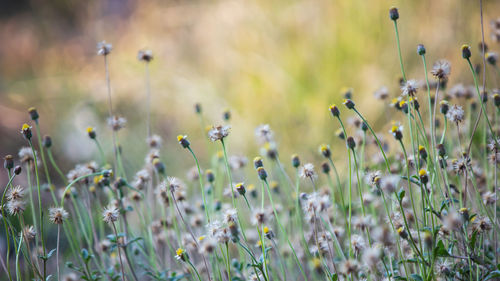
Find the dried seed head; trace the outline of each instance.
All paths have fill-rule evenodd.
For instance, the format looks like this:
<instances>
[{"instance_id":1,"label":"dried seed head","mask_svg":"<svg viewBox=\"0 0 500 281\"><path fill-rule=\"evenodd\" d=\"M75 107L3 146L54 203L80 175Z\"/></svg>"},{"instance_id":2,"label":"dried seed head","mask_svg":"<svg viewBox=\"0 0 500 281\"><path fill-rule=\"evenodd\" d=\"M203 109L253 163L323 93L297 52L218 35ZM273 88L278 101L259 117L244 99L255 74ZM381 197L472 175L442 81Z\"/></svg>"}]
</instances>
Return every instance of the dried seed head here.
<instances>
[{"instance_id":1,"label":"dried seed head","mask_svg":"<svg viewBox=\"0 0 500 281\"><path fill-rule=\"evenodd\" d=\"M218 125L220 126L214 126L209 130L208 135L209 139L213 142L220 140L222 140L229 135L229 131L231 127L227 125L226 126L222 126Z\"/></svg>"},{"instance_id":2,"label":"dried seed head","mask_svg":"<svg viewBox=\"0 0 500 281\"><path fill-rule=\"evenodd\" d=\"M21 200L16 200L14 201L9 201L7 204L7 209L10 215L16 216L19 215L23 213L25 209L25 202Z\"/></svg>"},{"instance_id":3,"label":"dried seed head","mask_svg":"<svg viewBox=\"0 0 500 281\"><path fill-rule=\"evenodd\" d=\"M153 54L151 50L139 50L138 53L137 57L139 61L142 61L148 63L152 61L154 57L153 58Z\"/></svg>"},{"instance_id":4,"label":"dried seed head","mask_svg":"<svg viewBox=\"0 0 500 281\"><path fill-rule=\"evenodd\" d=\"M23 200L25 193L25 189L19 185L16 186L10 189L7 195L6 199L9 201Z\"/></svg>"},{"instance_id":5,"label":"dried seed head","mask_svg":"<svg viewBox=\"0 0 500 281\"><path fill-rule=\"evenodd\" d=\"M316 174L314 170L314 165L311 163L306 163L301 167L299 172L300 176L301 177L305 179L307 178L311 178L311 179L316 177Z\"/></svg>"},{"instance_id":6,"label":"dried seed head","mask_svg":"<svg viewBox=\"0 0 500 281\"><path fill-rule=\"evenodd\" d=\"M106 41L102 41L97 43L97 55L104 56L105 56L109 55L112 49L112 45L108 43L104 42Z\"/></svg>"},{"instance_id":7,"label":"dried seed head","mask_svg":"<svg viewBox=\"0 0 500 281\"><path fill-rule=\"evenodd\" d=\"M49 211L49 218L52 223L57 224L62 224L64 220L66 220L68 216L68 212L66 211L61 207L57 208L50 208Z\"/></svg>"},{"instance_id":8,"label":"dried seed head","mask_svg":"<svg viewBox=\"0 0 500 281\"><path fill-rule=\"evenodd\" d=\"M115 207L113 206L109 206L105 208L102 214L103 217L103 221L109 224L113 223L118 220L119 216L119 210Z\"/></svg>"}]
</instances>

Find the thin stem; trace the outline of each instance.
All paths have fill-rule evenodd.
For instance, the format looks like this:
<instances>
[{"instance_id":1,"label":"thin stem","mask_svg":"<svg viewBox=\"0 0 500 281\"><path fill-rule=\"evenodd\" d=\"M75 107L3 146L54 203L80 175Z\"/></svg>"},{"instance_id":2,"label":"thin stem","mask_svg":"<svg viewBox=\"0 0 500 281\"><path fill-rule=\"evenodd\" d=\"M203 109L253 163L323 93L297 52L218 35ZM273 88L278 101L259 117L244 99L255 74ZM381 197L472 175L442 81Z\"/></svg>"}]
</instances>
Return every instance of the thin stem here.
<instances>
[{"instance_id":1,"label":"thin stem","mask_svg":"<svg viewBox=\"0 0 500 281\"><path fill-rule=\"evenodd\" d=\"M125 280L124 268L121 255L121 246L119 240L118 235L115 224L116 223L112 222L111 221L113 229L115 236L118 250L118 254L120 263L121 271L122 275L121 276L122 281L126 281Z\"/></svg>"}]
</instances>

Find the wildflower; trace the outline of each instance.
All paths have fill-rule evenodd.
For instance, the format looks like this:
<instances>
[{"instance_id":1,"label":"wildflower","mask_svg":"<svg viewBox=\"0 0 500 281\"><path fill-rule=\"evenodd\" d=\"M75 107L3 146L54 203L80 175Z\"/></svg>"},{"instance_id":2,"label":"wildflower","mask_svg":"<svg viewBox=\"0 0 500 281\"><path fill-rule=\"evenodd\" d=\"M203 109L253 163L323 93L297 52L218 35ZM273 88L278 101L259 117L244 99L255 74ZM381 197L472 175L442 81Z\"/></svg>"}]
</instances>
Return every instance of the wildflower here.
<instances>
[{"instance_id":1,"label":"wildflower","mask_svg":"<svg viewBox=\"0 0 500 281\"><path fill-rule=\"evenodd\" d=\"M397 8L395 7L391 7L389 11L389 15L391 20L395 21L399 19L399 13Z\"/></svg>"},{"instance_id":2,"label":"wildflower","mask_svg":"<svg viewBox=\"0 0 500 281\"><path fill-rule=\"evenodd\" d=\"M223 112L223 120L228 121L229 121L231 117L231 113L230 109L225 109Z\"/></svg>"},{"instance_id":3,"label":"wildflower","mask_svg":"<svg viewBox=\"0 0 500 281\"><path fill-rule=\"evenodd\" d=\"M36 236L36 229L32 226L28 226L28 225L23 228L23 233L26 239L29 240L33 240Z\"/></svg>"},{"instance_id":4,"label":"wildflower","mask_svg":"<svg viewBox=\"0 0 500 281\"><path fill-rule=\"evenodd\" d=\"M28 140L29 141L32 137L32 127L27 124L23 124L22 126L21 133L23 134L24 138Z\"/></svg>"},{"instance_id":5,"label":"wildflower","mask_svg":"<svg viewBox=\"0 0 500 281\"><path fill-rule=\"evenodd\" d=\"M157 149L161 148L162 142L162 138L160 136L156 135L153 135L149 137L148 136L147 141L148 145L153 149Z\"/></svg>"},{"instance_id":6,"label":"wildflower","mask_svg":"<svg viewBox=\"0 0 500 281\"><path fill-rule=\"evenodd\" d=\"M209 238L205 238L200 242L202 242L200 246L199 252L202 254L211 254L215 251L217 246L214 239L210 237Z\"/></svg>"},{"instance_id":7,"label":"wildflower","mask_svg":"<svg viewBox=\"0 0 500 281\"><path fill-rule=\"evenodd\" d=\"M43 138L42 143L43 147L48 148L50 148L52 145L52 139L49 135L45 135Z\"/></svg>"},{"instance_id":8,"label":"wildflower","mask_svg":"<svg viewBox=\"0 0 500 281\"><path fill-rule=\"evenodd\" d=\"M257 140L260 144L264 144L269 142L273 142L273 137L274 133L273 132L268 124L261 124L263 125L259 125L255 130L255 136Z\"/></svg>"},{"instance_id":9,"label":"wildflower","mask_svg":"<svg viewBox=\"0 0 500 281\"><path fill-rule=\"evenodd\" d=\"M182 248L178 248L176 251L175 259L176 258L178 260L185 261L189 259L187 252Z\"/></svg>"},{"instance_id":10,"label":"wildflower","mask_svg":"<svg viewBox=\"0 0 500 281\"><path fill-rule=\"evenodd\" d=\"M188 140L186 135L179 135L178 134L177 139L180 145L184 148L188 148L190 146L190 142Z\"/></svg>"},{"instance_id":11,"label":"wildflower","mask_svg":"<svg viewBox=\"0 0 500 281\"><path fill-rule=\"evenodd\" d=\"M224 222L228 224L230 222L236 222L238 218L237 215L237 210L233 208L228 208L224 213Z\"/></svg>"},{"instance_id":12,"label":"wildflower","mask_svg":"<svg viewBox=\"0 0 500 281\"><path fill-rule=\"evenodd\" d=\"M329 107L330 113L331 111L332 116L337 117L338 117L340 116L340 112L338 106L334 104L333 104Z\"/></svg>"},{"instance_id":13,"label":"wildflower","mask_svg":"<svg viewBox=\"0 0 500 281\"><path fill-rule=\"evenodd\" d=\"M228 160L229 164L232 170L236 170L241 169L246 166L247 162L248 164L248 160L245 156L231 155Z\"/></svg>"},{"instance_id":14,"label":"wildflower","mask_svg":"<svg viewBox=\"0 0 500 281\"><path fill-rule=\"evenodd\" d=\"M266 224L268 220L268 216L267 213L263 210L259 210L255 212L252 218L252 224L255 225L259 225Z\"/></svg>"},{"instance_id":15,"label":"wildflower","mask_svg":"<svg viewBox=\"0 0 500 281\"><path fill-rule=\"evenodd\" d=\"M265 226L263 229L263 232L266 238L271 239L275 238L274 237L274 233L269 227Z\"/></svg>"},{"instance_id":16,"label":"wildflower","mask_svg":"<svg viewBox=\"0 0 500 281\"><path fill-rule=\"evenodd\" d=\"M352 274L353 275L355 276L359 270L359 266L357 261L356 260L348 259L349 260L345 260L342 265L341 270L343 274L348 276Z\"/></svg>"},{"instance_id":17,"label":"wildflower","mask_svg":"<svg viewBox=\"0 0 500 281\"><path fill-rule=\"evenodd\" d=\"M257 167L257 173L260 179L262 180L266 180L267 176L267 172L266 171L263 167L259 167L258 169Z\"/></svg>"},{"instance_id":18,"label":"wildflower","mask_svg":"<svg viewBox=\"0 0 500 281\"><path fill-rule=\"evenodd\" d=\"M57 208L50 208L49 211L49 218L52 223L57 224L62 224L64 220L66 220L68 216L68 212L66 211L61 207Z\"/></svg>"},{"instance_id":19,"label":"wildflower","mask_svg":"<svg viewBox=\"0 0 500 281\"><path fill-rule=\"evenodd\" d=\"M154 57L153 58L153 54L151 50L139 50L138 53L137 57L139 61L142 61L148 63L152 61Z\"/></svg>"},{"instance_id":20,"label":"wildflower","mask_svg":"<svg viewBox=\"0 0 500 281\"><path fill-rule=\"evenodd\" d=\"M226 126L222 126L218 125L220 126L213 126L208 133L208 135L209 139L213 142L220 140L222 141L223 139L229 135L229 131L231 127L227 125Z\"/></svg>"},{"instance_id":21,"label":"wildflower","mask_svg":"<svg viewBox=\"0 0 500 281\"><path fill-rule=\"evenodd\" d=\"M291 158L292 165L294 168L298 168L300 165L300 160L298 155L297 154L293 154Z\"/></svg>"},{"instance_id":22,"label":"wildflower","mask_svg":"<svg viewBox=\"0 0 500 281\"><path fill-rule=\"evenodd\" d=\"M421 56L425 55L426 51L425 46L422 44L418 44L417 49L417 54L421 55Z\"/></svg>"},{"instance_id":23,"label":"wildflower","mask_svg":"<svg viewBox=\"0 0 500 281\"><path fill-rule=\"evenodd\" d=\"M4 168L8 170L10 170L14 168L14 159L12 155L6 155L4 158Z\"/></svg>"},{"instance_id":24,"label":"wildflower","mask_svg":"<svg viewBox=\"0 0 500 281\"><path fill-rule=\"evenodd\" d=\"M426 150L424 146L420 145L419 144L418 150L420 157L425 160L425 158L426 160L428 155Z\"/></svg>"},{"instance_id":25,"label":"wildflower","mask_svg":"<svg viewBox=\"0 0 500 281\"><path fill-rule=\"evenodd\" d=\"M385 100L389 95L389 91L387 87L383 86L374 92L374 95L376 99L381 100Z\"/></svg>"},{"instance_id":26,"label":"wildflower","mask_svg":"<svg viewBox=\"0 0 500 281\"><path fill-rule=\"evenodd\" d=\"M461 46L462 56L463 58L468 60L471 56L471 49L469 45L465 44Z\"/></svg>"},{"instance_id":27,"label":"wildflower","mask_svg":"<svg viewBox=\"0 0 500 281\"><path fill-rule=\"evenodd\" d=\"M443 158L446 156L446 149L444 145L440 143L436 145L436 148L440 157Z\"/></svg>"},{"instance_id":28,"label":"wildflower","mask_svg":"<svg viewBox=\"0 0 500 281\"><path fill-rule=\"evenodd\" d=\"M194 107L195 109L195 113L197 114L201 114L202 112L202 107L200 103L195 103Z\"/></svg>"},{"instance_id":29,"label":"wildflower","mask_svg":"<svg viewBox=\"0 0 500 281\"><path fill-rule=\"evenodd\" d=\"M490 191L486 191L482 196L484 204L487 205L494 205L496 203L497 199L497 197L495 193Z\"/></svg>"},{"instance_id":30,"label":"wildflower","mask_svg":"<svg viewBox=\"0 0 500 281\"><path fill-rule=\"evenodd\" d=\"M343 104L349 109L354 109L355 105L355 104L352 100L348 99L344 99Z\"/></svg>"},{"instance_id":31,"label":"wildflower","mask_svg":"<svg viewBox=\"0 0 500 281\"><path fill-rule=\"evenodd\" d=\"M356 143L353 137L351 136L349 136L346 141L347 147L348 148L354 150L354 149L356 145Z\"/></svg>"},{"instance_id":32,"label":"wildflower","mask_svg":"<svg viewBox=\"0 0 500 281\"><path fill-rule=\"evenodd\" d=\"M326 158L330 158L331 156L331 151L329 146L325 144L322 144L319 149L319 152Z\"/></svg>"},{"instance_id":33,"label":"wildflower","mask_svg":"<svg viewBox=\"0 0 500 281\"><path fill-rule=\"evenodd\" d=\"M156 169L158 173L162 174L164 173L166 168L165 169L165 164L159 159L158 158L154 158L153 162L152 160L152 164L153 164L155 169Z\"/></svg>"},{"instance_id":34,"label":"wildflower","mask_svg":"<svg viewBox=\"0 0 500 281\"><path fill-rule=\"evenodd\" d=\"M489 52L487 53L486 54L486 59L488 63L494 66L495 66L498 60L498 54L494 52Z\"/></svg>"},{"instance_id":35,"label":"wildflower","mask_svg":"<svg viewBox=\"0 0 500 281\"><path fill-rule=\"evenodd\" d=\"M431 71L431 72L437 79L446 80L451 71L451 67L449 62L446 60L439 60L434 63L433 68Z\"/></svg>"},{"instance_id":36,"label":"wildflower","mask_svg":"<svg viewBox=\"0 0 500 281\"><path fill-rule=\"evenodd\" d=\"M106 41L102 41L97 43L97 54L101 56L106 56L110 53L112 49L112 45L108 43L104 42Z\"/></svg>"},{"instance_id":37,"label":"wildflower","mask_svg":"<svg viewBox=\"0 0 500 281\"><path fill-rule=\"evenodd\" d=\"M314 170L314 165L311 163L306 163L301 167L299 172L301 177L305 179L307 178L311 178L312 179L316 177L316 174Z\"/></svg>"},{"instance_id":38,"label":"wildflower","mask_svg":"<svg viewBox=\"0 0 500 281\"><path fill-rule=\"evenodd\" d=\"M467 168L471 166L471 162L470 158L464 155L458 159L453 159L452 162L452 166L454 171L458 174L462 174L466 172Z\"/></svg>"},{"instance_id":39,"label":"wildflower","mask_svg":"<svg viewBox=\"0 0 500 281\"><path fill-rule=\"evenodd\" d=\"M96 132L94 128L89 126L86 130L88 135L90 139L95 139L96 137Z\"/></svg>"},{"instance_id":40,"label":"wildflower","mask_svg":"<svg viewBox=\"0 0 500 281\"><path fill-rule=\"evenodd\" d=\"M263 167L263 162L261 157L257 156L258 157L255 157L253 161L254 165L254 168L257 169L260 167Z\"/></svg>"},{"instance_id":41,"label":"wildflower","mask_svg":"<svg viewBox=\"0 0 500 281\"><path fill-rule=\"evenodd\" d=\"M479 217L481 218L476 218L474 221L474 227L479 233L483 233L492 229L492 223L488 217Z\"/></svg>"},{"instance_id":42,"label":"wildflower","mask_svg":"<svg viewBox=\"0 0 500 281\"><path fill-rule=\"evenodd\" d=\"M127 120L126 119L122 117L112 116L107 119L108 124L114 131L118 131L123 128L124 128L127 122Z\"/></svg>"},{"instance_id":43,"label":"wildflower","mask_svg":"<svg viewBox=\"0 0 500 281\"><path fill-rule=\"evenodd\" d=\"M102 214L103 218L103 221L109 224L113 223L118 220L119 216L119 211L116 207L112 206L110 206L105 208Z\"/></svg>"},{"instance_id":44,"label":"wildflower","mask_svg":"<svg viewBox=\"0 0 500 281\"><path fill-rule=\"evenodd\" d=\"M22 200L24 197L25 193L25 189L19 185L15 186L16 187L11 188L7 194L7 197L6 197L8 201Z\"/></svg>"},{"instance_id":45,"label":"wildflower","mask_svg":"<svg viewBox=\"0 0 500 281\"><path fill-rule=\"evenodd\" d=\"M370 185L374 186L380 184L381 178L381 176L380 171L372 171L374 172L367 173L365 177L367 183Z\"/></svg>"},{"instance_id":46,"label":"wildflower","mask_svg":"<svg viewBox=\"0 0 500 281\"><path fill-rule=\"evenodd\" d=\"M393 125L391 128L390 132L394 137L396 140L401 141L403 137L402 130L403 132L403 127L400 125Z\"/></svg>"},{"instance_id":47,"label":"wildflower","mask_svg":"<svg viewBox=\"0 0 500 281\"><path fill-rule=\"evenodd\" d=\"M330 167L328 162L323 162L321 165L322 171L324 174L328 174L330 171Z\"/></svg>"},{"instance_id":48,"label":"wildflower","mask_svg":"<svg viewBox=\"0 0 500 281\"><path fill-rule=\"evenodd\" d=\"M177 178L173 177L167 177L167 183L169 188L172 192L177 190L183 187L183 182Z\"/></svg>"},{"instance_id":49,"label":"wildflower","mask_svg":"<svg viewBox=\"0 0 500 281\"><path fill-rule=\"evenodd\" d=\"M424 169L420 169L418 173L419 173L419 177L421 182L425 185L428 181L428 175L426 170Z\"/></svg>"},{"instance_id":50,"label":"wildflower","mask_svg":"<svg viewBox=\"0 0 500 281\"><path fill-rule=\"evenodd\" d=\"M354 235L351 236L351 245L354 251L355 255L358 255L365 247L365 242L362 236L354 234Z\"/></svg>"},{"instance_id":51,"label":"wildflower","mask_svg":"<svg viewBox=\"0 0 500 281\"><path fill-rule=\"evenodd\" d=\"M245 187L243 183L237 183L235 186L235 188L240 195L245 195L246 191Z\"/></svg>"},{"instance_id":52,"label":"wildflower","mask_svg":"<svg viewBox=\"0 0 500 281\"><path fill-rule=\"evenodd\" d=\"M36 121L39 119L39 115L36 108L34 107L30 107L28 110L28 112L30 116L31 120Z\"/></svg>"},{"instance_id":53,"label":"wildflower","mask_svg":"<svg viewBox=\"0 0 500 281\"><path fill-rule=\"evenodd\" d=\"M12 201L9 201L7 204L7 209L8 211L11 215L15 216L19 215L23 213L25 209L25 202L21 200L16 200Z\"/></svg>"},{"instance_id":54,"label":"wildflower","mask_svg":"<svg viewBox=\"0 0 500 281\"><path fill-rule=\"evenodd\" d=\"M416 93L418 89L418 82L415 80L408 80L402 87L401 85L402 95L405 96L414 96Z\"/></svg>"},{"instance_id":55,"label":"wildflower","mask_svg":"<svg viewBox=\"0 0 500 281\"><path fill-rule=\"evenodd\" d=\"M454 230L460 230L463 226L463 220L456 211L452 210L453 211L448 212L444 218L443 223L444 226L449 229Z\"/></svg>"},{"instance_id":56,"label":"wildflower","mask_svg":"<svg viewBox=\"0 0 500 281\"><path fill-rule=\"evenodd\" d=\"M408 234L404 227L405 226L400 226L397 230L398 235L403 239L407 239L408 238Z\"/></svg>"},{"instance_id":57,"label":"wildflower","mask_svg":"<svg viewBox=\"0 0 500 281\"><path fill-rule=\"evenodd\" d=\"M375 269L377 265L380 261L380 259L382 255L382 250L378 247L374 246L369 248L365 250L362 258L364 263L370 268Z\"/></svg>"},{"instance_id":58,"label":"wildflower","mask_svg":"<svg viewBox=\"0 0 500 281\"><path fill-rule=\"evenodd\" d=\"M341 128L339 128L335 133L336 136L343 140L345 139L345 135L343 129Z\"/></svg>"},{"instance_id":59,"label":"wildflower","mask_svg":"<svg viewBox=\"0 0 500 281\"><path fill-rule=\"evenodd\" d=\"M213 183L215 179L215 176L212 170L208 169L205 171L205 175L206 179L209 183Z\"/></svg>"}]
</instances>

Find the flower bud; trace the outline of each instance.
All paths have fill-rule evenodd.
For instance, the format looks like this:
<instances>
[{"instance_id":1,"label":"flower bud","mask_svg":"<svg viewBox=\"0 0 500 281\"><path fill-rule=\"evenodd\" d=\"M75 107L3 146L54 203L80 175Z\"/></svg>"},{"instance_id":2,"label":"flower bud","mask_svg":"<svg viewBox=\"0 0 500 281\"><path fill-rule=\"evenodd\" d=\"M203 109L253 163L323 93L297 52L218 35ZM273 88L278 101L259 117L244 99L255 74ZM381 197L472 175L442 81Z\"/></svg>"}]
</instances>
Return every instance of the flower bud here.
<instances>
[{"instance_id":1,"label":"flower bud","mask_svg":"<svg viewBox=\"0 0 500 281\"><path fill-rule=\"evenodd\" d=\"M261 157L255 157L254 160L253 159L255 169L257 169L261 167L263 167L263 162Z\"/></svg>"},{"instance_id":2,"label":"flower bud","mask_svg":"<svg viewBox=\"0 0 500 281\"><path fill-rule=\"evenodd\" d=\"M297 154L293 154L295 155L292 155L291 159L292 163L292 165L294 168L298 168L300 165L300 160L298 155Z\"/></svg>"},{"instance_id":3,"label":"flower bud","mask_svg":"<svg viewBox=\"0 0 500 281\"><path fill-rule=\"evenodd\" d=\"M328 145L323 144L321 145L319 150L322 155L326 158L330 158L331 156L331 151Z\"/></svg>"},{"instance_id":4,"label":"flower bud","mask_svg":"<svg viewBox=\"0 0 500 281\"><path fill-rule=\"evenodd\" d=\"M340 112L338 106L334 104L330 106L329 109L331 113L334 117L338 117L340 116Z\"/></svg>"},{"instance_id":5,"label":"flower bud","mask_svg":"<svg viewBox=\"0 0 500 281\"><path fill-rule=\"evenodd\" d=\"M330 167L328 163L329 162L323 162L321 165L322 171L324 174L328 174L330 171Z\"/></svg>"},{"instance_id":6,"label":"flower bud","mask_svg":"<svg viewBox=\"0 0 500 281\"><path fill-rule=\"evenodd\" d=\"M15 175L19 175L22 171L22 167L19 165L17 165L14 169L14 173Z\"/></svg>"},{"instance_id":7,"label":"flower bud","mask_svg":"<svg viewBox=\"0 0 500 281\"><path fill-rule=\"evenodd\" d=\"M355 105L355 104L352 100L348 99L345 99L343 103L348 109L354 109Z\"/></svg>"},{"instance_id":8,"label":"flower bud","mask_svg":"<svg viewBox=\"0 0 500 281\"><path fill-rule=\"evenodd\" d=\"M215 176L212 170L208 169L205 171L205 175L206 179L209 183L213 183L215 179Z\"/></svg>"},{"instance_id":9,"label":"flower bud","mask_svg":"<svg viewBox=\"0 0 500 281\"><path fill-rule=\"evenodd\" d=\"M469 45L465 44L463 45L462 45L461 49L462 53L462 57L465 59L469 59L471 56L471 50Z\"/></svg>"},{"instance_id":10,"label":"flower bud","mask_svg":"<svg viewBox=\"0 0 500 281\"><path fill-rule=\"evenodd\" d=\"M12 170L10 169L14 168L14 159L12 155L6 155L4 158L4 168L8 170Z\"/></svg>"},{"instance_id":11,"label":"flower bud","mask_svg":"<svg viewBox=\"0 0 500 281\"><path fill-rule=\"evenodd\" d=\"M348 137L346 141L347 145L348 148L350 149L354 149L356 145L354 138L351 136L349 137Z\"/></svg>"},{"instance_id":12,"label":"flower bud","mask_svg":"<svg viewBox=\"0 0 500 281\"><path fill-rule=\"evenodd\" d=\"M190 146L190 142L187 140L187 136L185 135L179 135L178 134L177 139L180 145L184 148L188 148Z\"/></svg>"},{"instance_id":13,"label":"flower bud","mask_svg":"<svg viewBox=\"0 0 500 281\"><path fill-rule=\"evenodd\" d=\"M447 101L446 100L442 100L440 103L440 112L444 115L446 115L447 114L449 109L449 105Z\"/></svg>"},{"instance_id":14,"label":"flower bud","mask_svg":"<svg viewBox=\"0 0 500 281\"><path fill-rule=\"evenodd\" d=\"M267 176L267 174L266 170L262 167L258 167L257 170L258 175L261 180L266 180Z\"/></svg>"},{"instance_id":15,"label":"flower bud","mask_svg":"<svg viewBox=\"0 0 500 281\"><path fill-rule=\"evenodd\" d=\"M423 56L421 55L425 55L426 51L425 46L423 44L419 44L417 47L417 54Z\"/></svg>"},{"instance_id":16,"label":"flower bud","mask_svg":"<svg viewBox=\"0 0 500 281\"><path fill-rule=\"evenodd\" d=\"M237 191L240 195L245 195L246 191L245 187L243 183L239 183L235 185L235 187Z\"/></svg>"},{"instance_id":17,"label":"flower bud","mask_svg":"<svg viewBox=\"0 0 500 281\"><path fill-rule=\"evenodd\" d=\"M30 140L32 137L32 132L31 128L33 128L27 124L23 124L21 132L25 138L25 139Z\"/></svg>"},{"instance_id":18,"label":"flower bud","mask_svg":"<svg viewBox=\"0 0 500 281\"><path fill-rule=\"evenodd\" d=\"M50 136L49 135L45 135L43 139L42 143L45 148L50 148L52 145L52 140Z\"/></svg>"},{"instance_id":19,"label":"flower bud","mask_svg":"<svg viewBox=\"0 0 500 281\"><path fill-rule=\"evenodd\" d=\"M231 116L231 111L228 109L226 109L223 113L223 120L228 121L230 120Z\"/></svg>"},{"instance_id":20,"label":"flower bud","mask_svg":"<svg viewBox=\"0 0 500 281\"><path fill-rule=\"evenodd\" d=\"M96 132L94 128L89 126L88 128L87 126L87 133L89 137L89 138L94 139L96 138Z\"/></svg>"},{"instance_id":21,"label":"flower bud","mask_svg":"<svg viewBox=\"0 0 500 281\"><path fill-rule=\"evenodd\" d=\"M389 11L389 15L391 20L395 21L399 19L399 13L397 8L395 7L391 7Z\"/></svg>"},{"instance_id":22,"label":"flower bud","mask_svg":"<svg viewBox=\"0 0 500 281\"><path fill-rule=\"evenodd\" d=\"M438 155L442 158L446 156L446 151L445 146L441 143L439 144L437 144L436 149L437 147Z\"/></svg>"},{"instance_id":23,"label":"flower bud","mask_svg":"<svg viewBox=\"0 0 500 281\"><path fill-rule=\"evenodd\" d=\"M35 121L39 119L39 115L35 107L32 107L28 109L28 114L29 112L30 118L34 121Z\"/></svg>"},{"instance_id":24,"label":"flower bud","mask_svg":"<svg viewBox=\"0 0 500 281\"><path fill-rule=\"evenodd\" d=\"M493 100L496 107L500 107L500 95L497 93L496 92L493 96Z\"/></svg>"}]
</instances>

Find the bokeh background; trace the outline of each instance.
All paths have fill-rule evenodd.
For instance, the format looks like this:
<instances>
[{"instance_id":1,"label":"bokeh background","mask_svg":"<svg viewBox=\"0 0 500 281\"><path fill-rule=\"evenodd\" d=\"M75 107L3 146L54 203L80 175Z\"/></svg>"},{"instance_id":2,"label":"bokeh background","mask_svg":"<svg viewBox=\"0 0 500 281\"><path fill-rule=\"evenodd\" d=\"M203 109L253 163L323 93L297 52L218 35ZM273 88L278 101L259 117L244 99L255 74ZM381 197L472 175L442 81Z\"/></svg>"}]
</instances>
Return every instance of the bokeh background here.
<instances>
[{"instance_id":1,"label":"bokeh background","mask_svg":"<svg viewBox=\"0 0 500 281\"><path fill-rule=\"evenodd\" d=\"M109 59L115 113L128 119L127 128L118 133L128 168L137 170L142 164L147 148L145 141L146 106L144 64L137 60L137 50L151 48L155 57L150 66L153 105L152 109L153 131L164 138L164 155L167 159L167 167L185 168L192 165L191 161L181 161L187 155L176 142L175 136L180 133L188 135L195 149L203 158L207 158L205 137L193 107L198 101L202 105L206 124L221 124L224 109L230 109L232 130L229 140L232 153L254 156L259 152L254 139L254 127L266 122L275 130L282 154L287 159L293 151L312 159L319 144L344 145L333 135L336 128L327 110L330 103L341 103L343 87L352 87L355 102L369 119L383 127L385 119L379 118L385 110L382 102L373 98L373 92L383 86L387 86L392 97L399 95L398 81L400 74L392 23L388 17L388 8L398 6L401 17L399 23L404 60L409 78L423 79L423 70L415 50L418 42L427 46L429 64L440 58L448 59L452 64L451 82L471 83L464 61L460 57L460 44L470 43L475 53L474 60L480 62L477 45L481 38L478 0L427 0L415 1L361 0L272 0L219 1L113 0L91 1L69 0L19 0L3 2L0 17L0 155L15 154L25 143L18 129L28 120L27 108L37 106L43 133L53 136L55 157L68 170L75 163L87 161L95 157L95 148L86 135L85 127L94 125L105 147L110 148L110 132L106 125L107 105L103 58L96 55L96 43L104 39L114 45ZM486 39L491 49L498 49L498 43L491 42L489 22L500 16L500 1L484 0Z\"/></svg>"}]
</instances>

